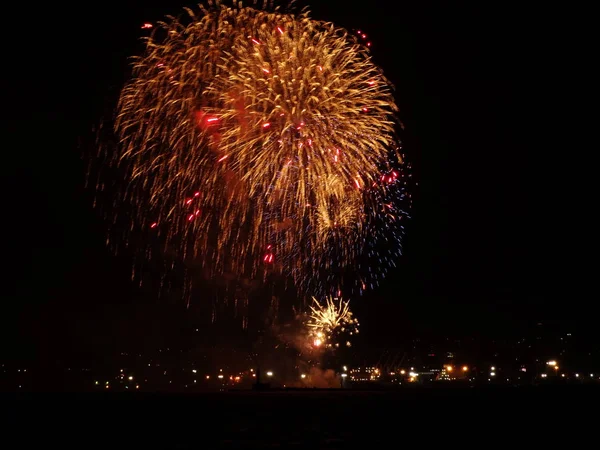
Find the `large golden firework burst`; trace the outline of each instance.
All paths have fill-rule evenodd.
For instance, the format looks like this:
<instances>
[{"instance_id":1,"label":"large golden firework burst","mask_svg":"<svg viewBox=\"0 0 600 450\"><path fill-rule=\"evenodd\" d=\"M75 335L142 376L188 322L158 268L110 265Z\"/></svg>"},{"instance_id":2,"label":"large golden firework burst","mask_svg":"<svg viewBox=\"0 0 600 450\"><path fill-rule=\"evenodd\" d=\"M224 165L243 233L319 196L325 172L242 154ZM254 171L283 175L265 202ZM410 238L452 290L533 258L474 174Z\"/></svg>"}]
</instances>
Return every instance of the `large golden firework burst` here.
<instances>
[{"instance_id":1,"label":"large golden firework burst","mask_svg":"<svg viewBox=\"0 0 600 450\"><path fill-rule=\"evenodd\" d=\"M200 261L214 273L227 271L254 276L263 264L273 265L298 278L310 276L310 268L327 266L332 245L338 246L336 265L352 262L362 235L366 204L381 195L386 183L380 182L394 138L396 107L389 83L370 57L367 49L345 30L328 23L311 19L307 11L297 15L272 9L215 3L195 11L189 10L186 20L170 19L159 24L147 40L145 55L134 60L133 77L121 93L116 123L120 151L118 161L129 169L130 183L121 198L135 206L134 220L161 236L166 247L179 249L182 256Z\"/></svg>"}]
</instances>

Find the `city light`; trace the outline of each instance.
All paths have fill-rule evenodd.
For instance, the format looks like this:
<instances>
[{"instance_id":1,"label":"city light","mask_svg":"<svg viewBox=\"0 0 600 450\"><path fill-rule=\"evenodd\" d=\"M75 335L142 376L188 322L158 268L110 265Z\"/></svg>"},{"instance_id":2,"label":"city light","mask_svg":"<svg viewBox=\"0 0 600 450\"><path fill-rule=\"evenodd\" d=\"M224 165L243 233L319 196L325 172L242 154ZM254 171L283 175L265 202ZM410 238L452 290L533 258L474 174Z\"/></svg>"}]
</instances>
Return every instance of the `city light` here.
<instances>
[{"instance_id":1,"label":"city light","mask_svg":"<svg viewBox=\"0 0 600 450\"><path fill-rule=\"evenodd\" d=\"M514 386L542 384L571 384L600 385L599 373L574 364L577 359L565 355L566 350L561 351L560 360L546 357L541 351L537 354L525 349L526 355L519 354L512 360L498 361L502 368L466 353L443 353L445 360L441 362L427 360L419 361L419 354L407 357L400 352L385 359L373 357L369 363L362 365L348 358L323 368L320 364L298 365L294 374L273 362L260 369L247 367L257 363L243 354L237 360L232 358L214 365L203 363L196 354L190 355L185 361L173 363L154 354L146 355L132 355L132 360L121 361L110 372L95 373L87 366L66 365L62 370L66 373L81 372L73 383L80 383L87 390L97 390L106 393L122 391L152 392L167 389L171 391L221 391L247 389L285 389L333 387L345 389L362 389L379 384L387 389L408 387L412 385L454 384L475 387L502 383ZM6 373L14 372L14 378L12 388L25 390L37 388L25 377L36 369L0 364L0 369ZM557 349L548 349L545 354L559 354ZM40 373L40 380L47 376L47 370ZM136 366L137 358L146 358ZM322 382L324 377L328 378L327 383Z\"/></svg>"}]
</instances>

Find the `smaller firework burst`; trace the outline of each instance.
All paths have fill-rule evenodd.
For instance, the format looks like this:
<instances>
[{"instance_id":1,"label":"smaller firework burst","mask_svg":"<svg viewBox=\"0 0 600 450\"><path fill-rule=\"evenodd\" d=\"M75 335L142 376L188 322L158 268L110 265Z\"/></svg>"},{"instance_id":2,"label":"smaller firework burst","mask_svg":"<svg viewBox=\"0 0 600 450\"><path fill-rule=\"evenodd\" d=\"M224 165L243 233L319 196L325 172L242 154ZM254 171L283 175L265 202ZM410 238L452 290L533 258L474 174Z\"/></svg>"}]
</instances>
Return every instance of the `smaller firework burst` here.
<instances>
[{"instance_id":1,"label":"smaller firework burst","mask_svg":"<svg viewBox=\"0 0 600 450\"><path fill-rule=\"evenodd\" d=\"M309 330L309 336L314 348L326 348L339 347L342 335L349 337L358 333L358 329L359 325L358 320L354 318L349 306L349 301L331 297L326 298L324 304L313 297L313 303L310 307L306 324ZM346 339L344 343L347 347L351 345L350 340Z\"/></svg>"}]
</instances>

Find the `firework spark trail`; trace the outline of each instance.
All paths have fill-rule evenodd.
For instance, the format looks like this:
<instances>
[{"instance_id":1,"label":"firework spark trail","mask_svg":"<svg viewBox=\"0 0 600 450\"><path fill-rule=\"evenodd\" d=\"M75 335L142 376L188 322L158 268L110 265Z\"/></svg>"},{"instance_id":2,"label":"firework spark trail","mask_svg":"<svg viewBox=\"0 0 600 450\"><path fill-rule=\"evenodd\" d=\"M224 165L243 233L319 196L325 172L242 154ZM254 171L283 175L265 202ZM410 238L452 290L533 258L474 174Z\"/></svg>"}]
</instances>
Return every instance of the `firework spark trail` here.
<instances>
[{"instance_id":1,"label":"firework spark trail","mask_svg":"<svg viewBox=\"0 0 600 450\"><path fill-rule=\"evenodd\" d=\"M199 261L215 274L227 271L254 277L264 265L275 266L294 277L299 287L320 270L352 264L367 240L367 216L386 217L379 203L391 188L384 175L393 170L387 157L395 144L396 107L389 82L371 60L367 48L352 35L330 23L312 20L307 12L296 15L254 7L226 6L219 1L197 11L187 10L189 18L185 23L172 18L158 24L146 42L146 54L134 60L132 81L121 91L115 127L119 142L117 165L128 168L129 182L120 199L135 208L133 220L142 228L150 229L164 241L164 248L177 249L181 257Z\"/></svg>"},{"instance_id":2,"label":"firework spark trail","mask_svg":"<svg viewBox=\"0 0 600 450\"><path fill-rule=\"evenodd\" d=\"M338 347L340 344L334 341L337 336L347 332L350 335L357 334L359 325L358 320L354 318L349 306L349 301L345 301L340 299L328 297L323 304L313 297L313 303L309 306L310 310L306 324L309 329L309 334L315 347ZM350 347L350 341L346 341L346 345Z\"/></svg>"},{"instance_id":3,"label":"firework spark trail","mask_svg":"<svg viewBox=\"0 0 600 450\"><path fill-rule=\"evenodd\" d=\"M408 188L412 176L410 172L410 163L403 164L398 154L398 160L390 159L390 165L403 168L383 171L379 182L386 184L386 189L375 189L369 192L370 198L364 204L359 224L353 226L356 239L345 240L344 245L337 245L337 241L345 239L345 233L349 232L342 221L338 219L336 227L322 229L331 245L323 254L323 258L329 258L330 264L322 268L314 267L313 276L302 278L302 291L314 293L319 298L331 295L339 297L342 290L347 295L362 295L367 289L375 289L387 275L390 269L394 268L402 252L402 243L405 232L405 219L410 218L409 211L412 205L412 198ZM344 257L350 255L358 262L353 265L343 266ZM338 258L339 252L347 252L342 258ZM344 279L353 282L343 284ZM350 217L346 210L345 217ZM341 260L342 264L337 263Z\"/></svg>"}]
</instances>

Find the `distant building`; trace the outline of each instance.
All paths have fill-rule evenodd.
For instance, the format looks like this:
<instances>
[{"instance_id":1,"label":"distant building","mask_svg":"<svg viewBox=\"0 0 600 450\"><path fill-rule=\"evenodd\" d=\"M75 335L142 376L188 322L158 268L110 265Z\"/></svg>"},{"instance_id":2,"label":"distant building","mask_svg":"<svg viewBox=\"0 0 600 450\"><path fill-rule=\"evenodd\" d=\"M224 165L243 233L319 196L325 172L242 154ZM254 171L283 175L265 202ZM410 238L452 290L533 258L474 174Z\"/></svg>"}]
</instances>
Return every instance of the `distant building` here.
<instances>
[{"instance_id":1,"label":"distant building","mask_svg":"<svg viewBox=\"0 0 600 450\"><path fill-rule=\"evenodd\" d=\"M380 376L380 370L374 367L358 367L356 368L350 369L349 373L349 377L351 381L358 382L373 381L377 381Z\"/></svg>"},{"instance_id":2,"label":"distant building","mask_svg":"<svg viewBox=\"0 0 600 450\"><path fill-rule=\"evenodd\" d=\"M449 381L453 379L450 372L448 371L446 367L445 367L438 372L437 376L437 380L444 381Z\"/></svg>"}]
</instances>

